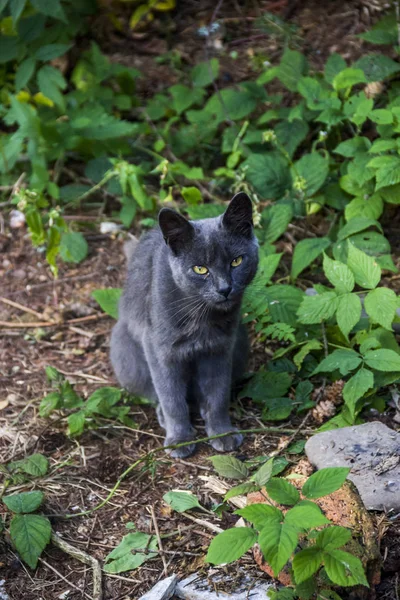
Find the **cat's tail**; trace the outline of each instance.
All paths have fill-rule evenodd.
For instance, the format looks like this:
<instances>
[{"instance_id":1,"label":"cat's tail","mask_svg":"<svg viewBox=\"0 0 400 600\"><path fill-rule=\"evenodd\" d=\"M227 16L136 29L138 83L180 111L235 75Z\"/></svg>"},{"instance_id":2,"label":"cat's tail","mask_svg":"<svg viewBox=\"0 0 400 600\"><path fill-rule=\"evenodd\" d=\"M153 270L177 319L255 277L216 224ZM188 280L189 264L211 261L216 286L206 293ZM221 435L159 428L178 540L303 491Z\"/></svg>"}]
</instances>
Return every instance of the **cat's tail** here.
<instances>
[{"instance_id":1,"label":"cat's tail","mask_svg":"<svg viewBox=\"0 0 400 600\"><path fill-rule=\"evenodd\" d=\"M138 238L130 233L130 238L129 240L125 242L123 247L125 256L128 262L129 262L139 242Z\"/></svg>"}]
</instances>

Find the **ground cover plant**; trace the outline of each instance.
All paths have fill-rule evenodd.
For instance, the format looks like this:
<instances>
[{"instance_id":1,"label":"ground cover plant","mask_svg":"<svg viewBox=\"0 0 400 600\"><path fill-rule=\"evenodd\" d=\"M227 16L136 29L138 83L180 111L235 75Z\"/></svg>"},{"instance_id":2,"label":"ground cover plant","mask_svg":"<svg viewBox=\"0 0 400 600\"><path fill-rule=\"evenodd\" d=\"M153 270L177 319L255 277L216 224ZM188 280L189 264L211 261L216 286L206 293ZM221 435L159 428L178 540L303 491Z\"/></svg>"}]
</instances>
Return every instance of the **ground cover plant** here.
<instances>
[{"instance_id":1,"label":"ground cover plant","mask_svg":"<svg viewBox=\"0 0 400 600\"><path fill-rule=\"evenodd\" d=\"M118 60L105 40L124 37L145 44L150 31L161 41L185 21L178 2L101 2L3 0L0 4L0 110L4 125L0 138L0 247L4 256L2 308L12 311L0 317L2 356L15 354L11 341L37 356L34 374L25 358L16 370L4 366L4 411L19 406L5 422L16 448L10 453L7 442L2 467L5 541L32 570L39 564L53 529L64 525L52 514L81 518L94 519L118 500L132 477L151 486L175 467L141 440L148 428L158 440L143 399L129 397L115 386L105 359L107 341L123 284L122 245L129 230L139 234L154 225L159 207L170 205L193 219L219 215L231 194L243 190L251 196L260 251L260 269L244 300L243 318L252 332L251 374L239 392L235 412L243 430L292 436L298 450L272 460L269 444L259 452L245 446L245 456L260 455L263 466L253 474L242 460L230 457L244 478L217 509L196 488L182 512L170 485L162 486L159 501L179 514L194 508L224 521L225 532L201 544L203 557L216 564L238 560L258 539L266 559L277 573L291 558L297 587L321 568L335 586L367 583L357 558L345 556L346 534L332 526L317 532L327 521L308 495L300 503L282 469L300 458L309 429L323 430L361 423L372 418L384 420L397 414L400 373L399 323L397 215L400 198L400 128L398 20L395 7L372 13L368 27L360 25L355 54L329 50L319 61L308 51L302 24L261 7L256 16L244 6L268 50L251 40L244 48L234 45L235 29L226 33L236 15L204 8L208 16L191 21L191 43L198 49L193 60L171 41L151 59L151 68L160 69L153 77L147 60ZM67 481L74 459L86 463L85 444L109 443L113 435L122 445L123 435L140 442L133 454L120 449L100 496L52 506L51 502L63 472ZM146 517L124 519L117 540L105 538L104 573L150 573L155 560L165 571L165 548ZM254 491L264 485L276 486L277 499L292 507L286 514L264 505L262 526L249 516L251 507L236 512L255 527L231 528L233 516L226 503L231 494ZM44 279L29 279L29 285L47 295L44 304L29 308L31 288L20 293L12 272L25 269L24 257ZM42 423L36 440L20 449L16 430L29 426L30 411ZM229 535L245 536L241 553L227 557L219 554L218 541ZM291 597L339 597L322 586L315 590L293 587ZM44 438L58 434L69 449L58 455L54 438L49 466ZM310 515L310 526L302 530L290 521L291 511ZM263 527L277 535L273 546L263 548ZM81 288L90 280L82 301L75 286L63 289L71 276ZM302 572L302 557L312 555L313 571ZM282 530L288 530L288 545L277 552ZM333 561L352 563L345 575ZM65 367L60 356L73 361L74 368ZM339 542L323 539L335 530ZM23 244L25 254L13 264ZM298 541L307 546L295 553Z\"/></svg>"}]
</instances>

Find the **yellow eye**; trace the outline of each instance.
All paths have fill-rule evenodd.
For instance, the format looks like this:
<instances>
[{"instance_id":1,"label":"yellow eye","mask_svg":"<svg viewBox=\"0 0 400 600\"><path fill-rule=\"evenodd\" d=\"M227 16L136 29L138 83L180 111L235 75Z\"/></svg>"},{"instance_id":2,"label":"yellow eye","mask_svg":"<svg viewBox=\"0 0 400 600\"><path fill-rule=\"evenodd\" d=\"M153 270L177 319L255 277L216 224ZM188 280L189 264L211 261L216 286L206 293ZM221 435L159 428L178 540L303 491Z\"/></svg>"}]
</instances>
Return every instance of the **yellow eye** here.
<instances>
[{"instance_id":1,"label":"yellow eye","mask_svg":"<svg viewBox=\"0 0 400 600\"><path fill-rule=\"evenodd\" d=\"M231 266L234 267L238 267L242 262L243 258L242 256L238 256L231 262Z\"/></svg>"},{"instance_id":2,"label":"yellow eye","mask_svg":"<svg viewBox=\"0 0 400 600\"><path fill-rule=\"evenodd\" d=\"M208 273L208 269L206 267L202 266L192 266L193 270L196 274L203 275L207 274Z\"/></svg>"}]
</instances>

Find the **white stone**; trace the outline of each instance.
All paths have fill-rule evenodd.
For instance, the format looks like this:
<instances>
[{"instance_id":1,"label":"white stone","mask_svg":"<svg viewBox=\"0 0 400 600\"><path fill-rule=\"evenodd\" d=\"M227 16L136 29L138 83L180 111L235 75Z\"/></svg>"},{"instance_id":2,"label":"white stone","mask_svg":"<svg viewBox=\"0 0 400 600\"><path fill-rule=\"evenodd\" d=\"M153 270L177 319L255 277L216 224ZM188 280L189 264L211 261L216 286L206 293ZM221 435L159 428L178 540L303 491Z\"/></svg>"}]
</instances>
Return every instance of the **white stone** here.
<instances>
[{"instance_id":1,"label":"white stone","mask_svg":"<svg viewBox=\"0 0 400 600\"><path fill-rule=\"evenodd\" d=\"M275 587L274 584L259 580L255 580L248 577L245 580L237 590L231 593L220 591L216 592L213 588L209 586L206 579L200 578L198 574L194 574L179 582L175 590L175 596L183 600L244 600L246 597L250 600L269 600L268 590L274 591Z\"/></svg>"},{"instance_id":2,"label":"white stone","mask_svg":"<svg viewBox=\"0 0 400 600\"><path fill-rule=\"evenodd\" d=\"M150 590L138 600L169 600L172 596L174 594L178 579L176 575L173 575L160 581Z\"/></svg>"}]
</instances>

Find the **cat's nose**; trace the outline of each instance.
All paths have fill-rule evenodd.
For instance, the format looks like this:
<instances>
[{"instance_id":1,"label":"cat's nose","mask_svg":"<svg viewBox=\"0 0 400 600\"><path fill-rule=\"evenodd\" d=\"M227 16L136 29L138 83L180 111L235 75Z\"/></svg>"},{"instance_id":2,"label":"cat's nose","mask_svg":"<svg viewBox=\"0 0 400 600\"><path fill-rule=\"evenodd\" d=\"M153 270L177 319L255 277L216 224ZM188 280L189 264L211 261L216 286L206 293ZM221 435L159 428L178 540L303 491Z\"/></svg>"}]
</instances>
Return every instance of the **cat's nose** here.
<instances>
[{"instance_id":1,"label":"cat's nose","mask_svg":"<svg viewBox=\"0 0 400 600\"><path fill-rule=\"evenodd\" d=\"M226 298L228 298L229 295L232 289L233 288L229 285L221 287L217 290L219 294L220 294Z\"/></svg>"}]
</instances>

